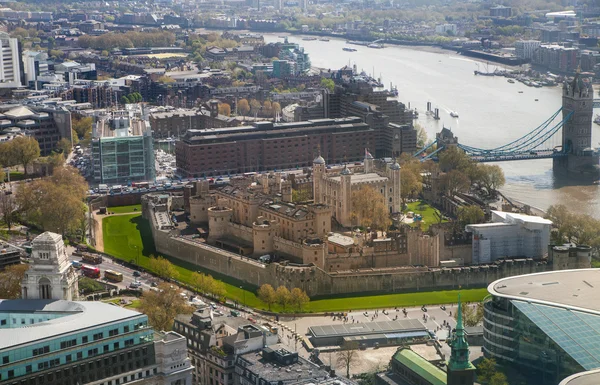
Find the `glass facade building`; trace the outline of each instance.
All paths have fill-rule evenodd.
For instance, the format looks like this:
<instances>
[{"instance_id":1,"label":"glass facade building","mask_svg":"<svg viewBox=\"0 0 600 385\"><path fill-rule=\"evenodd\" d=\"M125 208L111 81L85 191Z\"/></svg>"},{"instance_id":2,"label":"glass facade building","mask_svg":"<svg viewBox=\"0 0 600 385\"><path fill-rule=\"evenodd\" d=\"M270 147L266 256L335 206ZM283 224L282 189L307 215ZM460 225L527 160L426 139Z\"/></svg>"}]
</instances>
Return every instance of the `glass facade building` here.
<instances>
[{"instance_id":1,"label":"glass facade building","mask_svg":"<svg viewBox=\"0 0 600 385\"><path fill-rule=\"evenodd\" d=\"M517 370L526 377L528 384L558 384L563 379L576 373L600 368L600 313L596 307L595 300L586 301L587 292L600 285L600 272L596 269L587 269L544 273L502 279L491 284L488 289L491 295L484 300L484 355Z\"/></svg>"},{"instance_id":2,"label":"glass facade building","mask_svg":"<svg viewBox=\"0 0 600 385\"><path fill-rule=\"evenodd\" d=\"M136 312L102 303L47 300L5 300L0 302L0 383L13 385L56 384L70 385L92 383L109 385L126 383L156 374L151 367L155 364L154 343L154 332L148 325L147 316Z\"/></svg>"},{"instance_id":3,"label":"glass facade building","mask_svg":"<svg viewBox=\"0 0 600 385\"><path fill-rule=\"evenodd\" d=\"M155 171L155 162L152 133L148 122L135 118L131 118L126 114L118 117L113 114L111 118L97 121L92 142L92 160L94 180L99 183L114 184L125 184L136 181L152 181L156 178Z\"/></svg>"}]
</instances>

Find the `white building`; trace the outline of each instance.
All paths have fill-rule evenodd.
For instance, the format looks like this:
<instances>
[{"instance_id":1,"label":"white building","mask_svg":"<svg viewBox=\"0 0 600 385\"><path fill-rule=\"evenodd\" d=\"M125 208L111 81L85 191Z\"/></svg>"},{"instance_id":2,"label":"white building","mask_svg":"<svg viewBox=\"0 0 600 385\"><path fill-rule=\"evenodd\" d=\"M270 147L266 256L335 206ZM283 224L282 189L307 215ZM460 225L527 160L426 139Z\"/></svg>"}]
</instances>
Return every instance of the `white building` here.
<instances>
[{"instance_id":1,"label":"white building","mask_svg":"<svg viewBox=\"0 0 600 385\"><path fill-rule=\"evenodd\" d=\"M547 249L550 242L550 233L552 222L541 217L498 211L492 211L492 223L466 225L466 231L473 233L472 256L472 264L479 264L489 263L498 259L522 257L533 258L541 258L547 253Z\"/></svg>"},{"instance_id":2,"label":"white building","mask_svg":"<svg viewBox=\"0 0 600 385\"><path fill-rule=\"evenodd\" d=\"M455 24L441 24L443 25L438 25L435 27L435 31L437 34L444 35L448 34L450 31L452 35L456 35L457 33L457 25Z\"/></svg>"},{"instance_id":3,"label":"white building","mask_svg":"<svg viewBox=\"0 0 600 385\"><path fill-rule=\"evenodd\" d=\"M21 86L21 71L18 45L18 41L16 38L12 38L6 33L0 31L0 88L13 88Z\"/></svg>"},{"instance_id":4,"label":"white building","mask_svg":"<svg viewBox=\"0 0 600 385\"><path fill-rule=\"evenodd\" d=\"M540 47L541 42L537 40L520 40L515 43L515 51L518 58L528 59L532 59L534 55L536 50Z\"/></svg>"},{"instance_id":5,"label":"white building","mask_svg":"<svg viewBox=\"0 0 600 385\"><path fill-rule=\"evenodd\" d=\"M48 57L47 53L39 51L24 51L23 54L23 63L25 76L25 80L26 86L31 82L36 81L39 75L48 73L48 65L47 61Z\"/></svg>"},{"instance_id":6,"label":"white building","mask_svg":"<svg viewBox=\"0 0 600 385\"><path fill-rule=\"evenodd\" d=\"M32 243L32 251L31 258L32 262L21 284L23 299L45 299L66 300L71 301L77 298L78 290L78 281L77 276L68 258L67 252L61 235L50 232L45 232L34 239Z\"/></svg>"}]
</instances>

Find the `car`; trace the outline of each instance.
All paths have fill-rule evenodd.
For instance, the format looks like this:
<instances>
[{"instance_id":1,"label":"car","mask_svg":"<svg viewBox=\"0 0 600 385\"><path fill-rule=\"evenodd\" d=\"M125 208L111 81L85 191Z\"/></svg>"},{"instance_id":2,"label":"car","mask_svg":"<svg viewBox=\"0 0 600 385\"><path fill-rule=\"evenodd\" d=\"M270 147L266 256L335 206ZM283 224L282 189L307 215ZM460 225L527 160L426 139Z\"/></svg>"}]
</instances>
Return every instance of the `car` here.
<instances>
[{"instance_id":1,"label":"car","mask_svg":"<svg viewBox=\"0 0 600 385\"><path fill-rule=\"evenodd\" d=\"M132 282L129 286L131 288L136 288L136 289L141 287L142 286L141 282L136 281Z\"/></svg>"},{"instance_id":2,"label":"car","mask_svg":"<svg viewBox=\"0 0 600 385\"><path fill-rule=\"evenodd\" d=\"M151 287L157 287L158 285L156 281L152 281L154 282L151 282Z\"/></svg>"},{"instance_id":3,"label":"car","mask_svg":"<svg viewBox=\"0 0 600 385\"><path fill-rule=\"evenodd\" d=\"M134 277L140 277L141 275L142 274L138 271L134 271L133 274Z\"/></svg>"}]
</instances>

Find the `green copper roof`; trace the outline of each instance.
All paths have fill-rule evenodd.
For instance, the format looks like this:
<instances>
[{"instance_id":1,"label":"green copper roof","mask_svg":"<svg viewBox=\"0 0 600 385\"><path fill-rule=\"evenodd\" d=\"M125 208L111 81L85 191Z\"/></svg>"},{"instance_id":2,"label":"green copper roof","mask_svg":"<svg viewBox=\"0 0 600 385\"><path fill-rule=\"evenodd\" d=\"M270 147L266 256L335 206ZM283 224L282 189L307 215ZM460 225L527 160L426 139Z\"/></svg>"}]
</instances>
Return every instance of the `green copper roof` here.
<instances>
[{"instance_id":1,"label":"green copper roof","mask_svg":"<svg viewBox=\"0 0 600 385\"><path fill-rule=\"evenodd\" d=\"M414 372L419 376L427 381L428 384L435 385L446 385L446 372L431 363L410 349L406 348L397 351L393 358Z\"/></svg>"}]
</instances>

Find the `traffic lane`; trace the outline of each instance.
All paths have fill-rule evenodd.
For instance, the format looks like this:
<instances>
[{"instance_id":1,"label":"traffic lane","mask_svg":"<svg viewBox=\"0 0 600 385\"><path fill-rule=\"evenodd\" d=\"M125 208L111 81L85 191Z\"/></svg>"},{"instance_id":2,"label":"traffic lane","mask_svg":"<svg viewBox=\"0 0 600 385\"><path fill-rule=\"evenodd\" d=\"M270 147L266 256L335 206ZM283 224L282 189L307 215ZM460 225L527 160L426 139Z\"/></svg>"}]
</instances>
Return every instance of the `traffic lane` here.
<instances>
[{"instance_id":1,"label":"traffic lane","mask_svg":"<svg viewBox=\"0 0 600 385\"><path fill-rule=\"evenodd\" d=\"M100 268L101 272L101 276L100 281L112 284L122 288L128 288L130 284L137 281L141 283L143 289L150 289L152 282L158 279L144 273L139 277L133 277L134 270L126 267L109 258L103 257L103 262L100 264L88 264L88 265ZM112 282L104 279L104 272L107 270L111 270L123 274L123 282ZM71 262L76 261L85 264L80 257L71 255L69 259Z\"/></svg>"}]
</instances>

